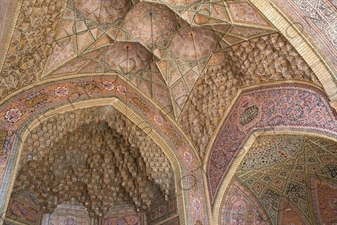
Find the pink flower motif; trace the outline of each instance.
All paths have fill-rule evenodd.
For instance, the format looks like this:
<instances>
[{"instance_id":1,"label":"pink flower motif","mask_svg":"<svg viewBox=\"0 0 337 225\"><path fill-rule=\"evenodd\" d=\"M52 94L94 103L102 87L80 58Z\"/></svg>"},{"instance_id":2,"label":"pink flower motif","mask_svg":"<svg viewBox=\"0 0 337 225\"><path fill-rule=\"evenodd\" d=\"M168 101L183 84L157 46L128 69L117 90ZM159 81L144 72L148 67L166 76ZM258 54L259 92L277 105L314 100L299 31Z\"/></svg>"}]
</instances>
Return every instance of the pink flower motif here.
<instances>
[{"instance_id":1,"label":"pink flower motif","mask_svg":"<svg viewBox=\"0 0 337 225\"><path fill-rule=\"evenodd\" d=\"M67 96L70 92L69 91L66 87L57 87L54 91L57 96L59 97L63 97Z\"/></svg>"},{"instance_id":2,"label":"pink flower motif","mask_svg":"<svg viewBox=\"0 0 337 225\"><path fill-rule=\"evenodd\" d=\"M155 115L154 117L154 121L159 125L162 126L164 125L164 121L162 117L157 115Z\"/></svg>"},{"instance_id":3,"label":"pink flower motif","mask_svg":"<svg viewBox=\"0 0 337 225\"><path fill-rule=\"evenodd\" d=\"M117 91L121 94L125 95L127 92L126 88L123 86L118 86L117 89Z\"/></svg>"},{"instance_id":4,"label":"pink flower motif","mask_svg":"<svg viewBox=\"0 0 337 225\"><path fill-rule=\"evenodd\" d=\"M9 110L5 113L5 119L9 122L15 123L16 122L20 119L21 119L22 114L20 110L18 109L13 109L13 108Z\"/></svg>"},{"instance_id":5,"label":"pink flower motif","mask_svg":"<svg viewBox=\"0 0 337 225\"><path fill-rule=\"evenodd\" d=\"M184 154L184 158L190 165L192 163L193 159L191 155L187 152L185 152Z\"/></svg>"},{"instance_id":6,"label":"pink flower motif","mask_svg":"<svg viewBox=\"0 0 337 225\"><path fill-rule=\"evenodd\" d=\"M194 198L192 204L193 202L193 206L196 212L200 212L201 206L200 200L196 198Z\"/></svg>"},{"instance_id":7,"label":"pink flower motif","mask_svg":"<svg viewBox=\"0 0 337 225\"><path fill-rule=\"evenodd\" d=\"M102 85L104 88L104 89L109 90L113 90L115 87L113 83L109 81L104 81Z\"/></svg>"}]
</instances>

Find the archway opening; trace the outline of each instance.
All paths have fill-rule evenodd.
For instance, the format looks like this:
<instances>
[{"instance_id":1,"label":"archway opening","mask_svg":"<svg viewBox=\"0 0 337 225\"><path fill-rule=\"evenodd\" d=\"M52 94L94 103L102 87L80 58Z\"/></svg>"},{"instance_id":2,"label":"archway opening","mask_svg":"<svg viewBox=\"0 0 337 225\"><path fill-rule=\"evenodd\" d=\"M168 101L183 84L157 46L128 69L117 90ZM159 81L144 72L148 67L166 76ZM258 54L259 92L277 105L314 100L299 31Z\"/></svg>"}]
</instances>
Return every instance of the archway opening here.
<instances>
[{"instance_id":1,"label":"archway opening","mask_svg":"<svg viewBox=\"0 0 337 225\"><path fill-rule=\"evenodd\" d=\"M24 143L18 171L7 213L7 221L17 221L27 224L40 222L44 213L43 224L72 224L76 223L91 224L109 224L118 221L125 221L131 224L140 224L157 222L177 214L177 207L175 195L175 185L173 168L168 158L160 148L145 132L118 111L110 107L101 106L81 109L60 114L56 117L49 118L30 131Z\"/></svg>"}]
</instances>

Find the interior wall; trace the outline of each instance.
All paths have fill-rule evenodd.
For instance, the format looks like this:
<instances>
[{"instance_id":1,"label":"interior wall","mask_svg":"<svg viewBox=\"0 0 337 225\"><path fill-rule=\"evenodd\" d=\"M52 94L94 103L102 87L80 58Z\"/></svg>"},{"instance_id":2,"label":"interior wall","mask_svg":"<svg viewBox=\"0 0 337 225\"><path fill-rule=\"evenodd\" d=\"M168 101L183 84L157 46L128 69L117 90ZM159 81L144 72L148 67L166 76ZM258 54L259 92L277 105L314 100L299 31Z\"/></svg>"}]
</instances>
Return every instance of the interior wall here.
<instances>
[{"instance_id":1,"label":"interior wall","mask_svg":"<svg viewBox=\"0 0 337 225\"><path fill-rule=\"evenodd\" d=\"M5 223L16 225L20 225L24 224L27 225L39 225L41 221L42 216L42 212L41 212L34 195L30 193L25 192L23 193L12 195L14 194L12 194L6 214Z\"/></svg>"},{"instance_id":2,"label":"interior wall","mask_svg":"<svg viewBox=\"0 0 337 225\"><path fill-rule=\"evenodd\" d=\"M75 224L86 225L92 225L94 224L92 220L90 219L86 208L74 202L72 203L58 205L54 212L51 214L44 214L42 224L40 225L71 225Z\"/></svg>"},{"instance_id":3,"label":"interior wall","mask_svg":"<svg viewBox=\"0 0 337 225\"><path fill-rule=\"evenodd\" d=\"M158 223L159 222L163 221L169 217L173 217L172 216L177 214L177 205L176 198L172 195L169 199L165 200L162 195L158 194L154 196L151 206L148 212L146 213L147 221L149 225Z\"/></svg>"}]
</instances>

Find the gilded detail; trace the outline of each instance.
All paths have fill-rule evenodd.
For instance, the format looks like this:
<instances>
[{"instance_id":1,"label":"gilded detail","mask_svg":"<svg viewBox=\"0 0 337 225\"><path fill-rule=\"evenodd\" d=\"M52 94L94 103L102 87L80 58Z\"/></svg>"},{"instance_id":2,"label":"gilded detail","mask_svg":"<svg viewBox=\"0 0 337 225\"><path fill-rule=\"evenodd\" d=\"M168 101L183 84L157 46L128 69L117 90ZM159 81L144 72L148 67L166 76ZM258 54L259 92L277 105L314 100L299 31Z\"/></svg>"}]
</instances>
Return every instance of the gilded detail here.
<instances>
[{"instance_id":1,"label":"gilded detail","mask_svg":"<svg viewBox=\"0 0 337 225\"><path fill-rule=\"evenodd\" d=\"M142 102L142 101L135 97L133 98L132 99L132 100L141 110L145 112L149 112L149 109L147 105Z\"/></svg>"},{"instance_id":2,"label":"gilded detail","mask_svg":"<svg viewBox=\"0 0 337 225\"><path fill-rule=\"evenodd\" d=\"M37 92L27 97L26 100L25 105L28 107L33 108L34 106L34 108L38 107L41 103L45 102L48 98L48 95L44 93Z\"/></svg>"},{"instance_id":3,"label":"gilded detail","mask_svg":"<svg viewBox=\"0 0 337 225\"><path fill-rule=\"evenodd\" d=\"M4 147L7 136L7 132L3 130L0 130L0 143L1 147ZM1 151L0 154L1 155L5 152Z\"/></svg>"}]
</instances>

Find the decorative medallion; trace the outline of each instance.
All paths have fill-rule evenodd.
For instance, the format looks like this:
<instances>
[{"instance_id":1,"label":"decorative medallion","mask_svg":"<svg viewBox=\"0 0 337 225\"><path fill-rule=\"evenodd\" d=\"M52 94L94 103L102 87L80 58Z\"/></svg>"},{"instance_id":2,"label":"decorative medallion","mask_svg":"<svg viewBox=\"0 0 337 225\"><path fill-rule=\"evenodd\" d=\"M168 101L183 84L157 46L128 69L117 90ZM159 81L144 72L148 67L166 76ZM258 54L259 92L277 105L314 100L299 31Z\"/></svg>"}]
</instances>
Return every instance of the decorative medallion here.
<instances>
[{"instance_id":1,"label":"decorative medallion","mask_svg":"<svg viewBox=\"0 0 337 225\"><path fill-rule=\"evenodd\" d=\"M162 117L157 115L155 115L154 117L154 121L159 125L162 126L164 125L164 121Z\"/></svg>"},{"instance_id":2,"label":"decorative medallion","mask_svg":"<svg viewBox=\"0 0 337 225\"><path fill-rule=\"evenodd\" d=\"M119 86L118 85L117 90L120 94L126 95L127 93L127 91L125 87L123 86Z\"/></svg>"},{"instance_id":3,"label":"decorative medallion","mask_svg":"<svg viewBox=\"0 0 337 225\"><path fill-rule=\"evenodd\" d=\"M21 119L22 114L20 110L15 108L13 108L9 110L5 113L5 119L9 122L15 123L16 122Z\"/></svg>"},{"instance_id":4,"label":"decorative medallion","mask_svg":"<svg viewBox=\"0 0 337 225\"><path fill-rule=\"evenodd\" d=\"M239 122L242 126L243 125L247 124L253 121L258 115L259 108L255 105L254 105L247 108L240 114L239 118Z\"/></svg>"},{"instance_id":5,"label":"decorative medallion","mask_svg":"<svg viewBox=\"0 0 337 225\"><path fill-rule=\"evenodd\" d=\"M200 212L201 208L201 204L199 199L195 198L193 200L193 206L196 212Z\"/></svg>"},{"instance_id":6,"label":"decorative medallion","mask_svg":"<svg viewBox=\"0 0 337 225\"><path fill-rule=\"evenodd\" d=\"M193 159L191 155L189 154L191 153L186 152L185 151L184 156L185 161L187 161L190 165L192 163Z\"/></svg>"},{"instance_id":7,"label":"decorative medallion","mask_svg":"<svg viewBox=\"0 0 337 225\"><path fill-rule=\"evenodd\" d=\"M131 73L133 74L145 69L148 64L154 59L152 53L149 52L145 47L138 43L119 42L109 46L105 51L105 66L110 69L108 70L117 71L125 75ZM131 79L128 76L127 79Z\"/></svg>"},{"instance_id":8,"label":"decorative medallion","mask_svg":"<svg viewBox=\"0 0 337 225\"><path fill-rule=\"evenodd\" d=\"M150 3L146 2L143 2L136 5L127 15L125 19L125 26L127 31L131 34L133 38L142 42L146 44L158 43L169 39L176 30L177 26L177 21L175 13L166 6L164 5Z\"/></svg>"},{"instance_id":9,"label":"decorative medallion","mask_svg":"<svg viewBox=\"0 0 337 225\"><path fill-rule=\"evenodd\" d=\"M65 97L70 93L68 89L65 87L57 87L54 92L55 92L55 94L59 97Z\"/></svg>"},{"instance_id":10,"label":"decorative medallion","mask_svg":"<svg viewBox=\"0 0 337 225\"><path fill-rule=\"evenodd\" d=\"M102 84L102 87L103 85L104 89L109 90L113 90L115 87L113 83L109 81L104 81Z\"/></svg>"}]
</instances>

